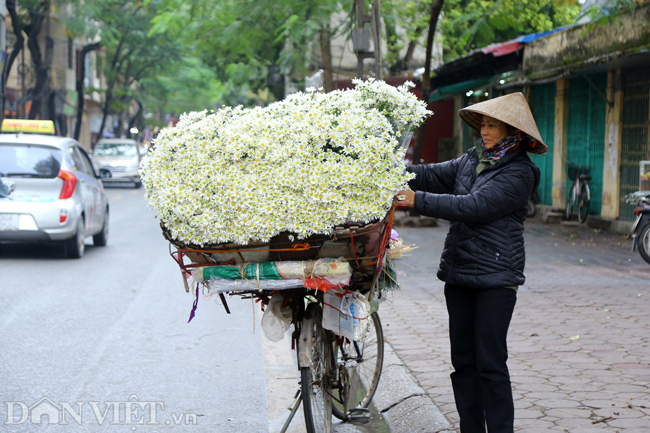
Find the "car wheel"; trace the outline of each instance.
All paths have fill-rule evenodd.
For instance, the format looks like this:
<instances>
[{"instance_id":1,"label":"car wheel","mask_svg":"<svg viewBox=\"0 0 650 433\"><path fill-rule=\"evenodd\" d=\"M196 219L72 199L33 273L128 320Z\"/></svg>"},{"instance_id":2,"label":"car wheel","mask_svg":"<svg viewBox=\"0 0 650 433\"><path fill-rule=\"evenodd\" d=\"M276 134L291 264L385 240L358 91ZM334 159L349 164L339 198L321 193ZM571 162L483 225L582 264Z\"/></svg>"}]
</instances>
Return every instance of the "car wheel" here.
<instances>
[{"instance_id":1,"label":"car wheel","mask_svg":"<svg viewBox=\"0 0 650 433\"><path fill-rule=\"evenodd\" d=\"M101 232L93 236L93 244L96 246L105 246L107 243L109 231L109 214L107 209L105 216L104 221Z\"/></svg>"},{"instance_id":2,"label":"car wheel","mask_svg":"<svg viewBox=\"0 0 650 433\"><path fill-rule=\"evenodd\" d=\"M137 189L141 188L142 184L142 182L140 181L136 182L134 184L135 189Z\"/></svg>"},{"instance_id":3,"label":"car wheel","mask_svg":"<svg viewBox=\"0 0 650 433\"><path fill-rule=\"evenodd\" d=\"M71 258L77 259L82 257L85 250L85 246L84 242L85 238L85 225L83 217L79 219L77 229L74 236L68 240L64 241L66 257Z\"/></svg>"}]
</instances>

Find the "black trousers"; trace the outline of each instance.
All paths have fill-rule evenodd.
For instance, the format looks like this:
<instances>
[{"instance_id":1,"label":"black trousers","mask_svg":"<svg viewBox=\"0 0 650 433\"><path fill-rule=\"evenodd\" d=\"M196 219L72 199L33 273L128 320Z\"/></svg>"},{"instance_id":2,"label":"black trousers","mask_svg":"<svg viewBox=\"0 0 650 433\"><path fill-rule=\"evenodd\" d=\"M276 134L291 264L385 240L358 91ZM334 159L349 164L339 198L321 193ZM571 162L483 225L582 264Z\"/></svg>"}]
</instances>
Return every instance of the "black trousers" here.
<instances>
[{"instance_id":1,"label":"black trousers","mask_svg":"<svg viewBox=\"0 0 650 433\"><path fill-rule=\"evenodd\" d=\"M506 363L508 356L506 337L516 301L516 291L510 288L482 289L475 289L445 284L445 294L449 318L449 328L451 347L451 360L455 371L451 375L452 384L457 408L460 418L461 433L485 433L487 428L488 433L513 433L514 408L510 378Z\"/></svg>"}]
</instances>

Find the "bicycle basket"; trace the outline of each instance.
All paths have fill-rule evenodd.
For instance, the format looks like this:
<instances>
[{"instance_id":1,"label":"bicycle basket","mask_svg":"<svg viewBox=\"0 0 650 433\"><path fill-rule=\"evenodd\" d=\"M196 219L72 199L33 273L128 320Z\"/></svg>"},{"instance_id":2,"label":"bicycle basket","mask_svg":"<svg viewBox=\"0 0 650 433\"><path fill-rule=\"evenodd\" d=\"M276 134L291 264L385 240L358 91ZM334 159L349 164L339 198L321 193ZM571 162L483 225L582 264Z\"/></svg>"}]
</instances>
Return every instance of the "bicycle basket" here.
<instances>
[{"instance_id":1,"label":"bicycle basket","mask_svg":"<svg viewBox=\"0 0 650 433\"><path fill-rule=\"evenodd\" d=\"M567 170L569 179L573 180L580 175L590 175L591 166L583 165L579 165L571 162L567 162Z\"/></svg>"}]
</instances>

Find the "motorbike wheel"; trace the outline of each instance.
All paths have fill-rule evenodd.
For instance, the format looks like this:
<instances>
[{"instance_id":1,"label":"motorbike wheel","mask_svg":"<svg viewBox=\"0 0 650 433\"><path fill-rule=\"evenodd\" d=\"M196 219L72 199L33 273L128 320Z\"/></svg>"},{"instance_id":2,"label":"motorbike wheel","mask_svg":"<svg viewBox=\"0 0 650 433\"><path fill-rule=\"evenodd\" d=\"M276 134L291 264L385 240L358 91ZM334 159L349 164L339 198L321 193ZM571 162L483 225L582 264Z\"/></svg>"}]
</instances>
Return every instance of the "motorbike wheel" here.
<instances>
[{"instance_id":1,"label":"motorbike wheel","mask_svg":"<svg viewBox=\"0 0 650 433\"><path fill-rule=\"evenodd\" d=\"M644 227L639 236L638 240L638 244L639 252L641 256L646 262L650 264L650 223Z\"/></svg>"}]
</instances>

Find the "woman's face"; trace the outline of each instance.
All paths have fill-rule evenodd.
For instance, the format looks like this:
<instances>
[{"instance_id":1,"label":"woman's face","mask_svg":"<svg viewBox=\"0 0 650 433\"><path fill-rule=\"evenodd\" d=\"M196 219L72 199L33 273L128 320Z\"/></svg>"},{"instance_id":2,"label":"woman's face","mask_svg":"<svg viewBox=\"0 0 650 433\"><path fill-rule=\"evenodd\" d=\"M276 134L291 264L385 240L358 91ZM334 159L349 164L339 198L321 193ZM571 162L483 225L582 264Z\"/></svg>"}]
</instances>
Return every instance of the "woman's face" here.
<instances>
[{"instance_id":1,"label":"woman's face","mask_svg":"<svg viewBox=\"0 0 650 433\"><path fill-rule=\"evenodd\" d=\"M481 137L486 148L491 148L497 144L500 141L508 136L506 125L505 123L486 115L483 115L481 123Z\"/></svg>"}]
</instances>

